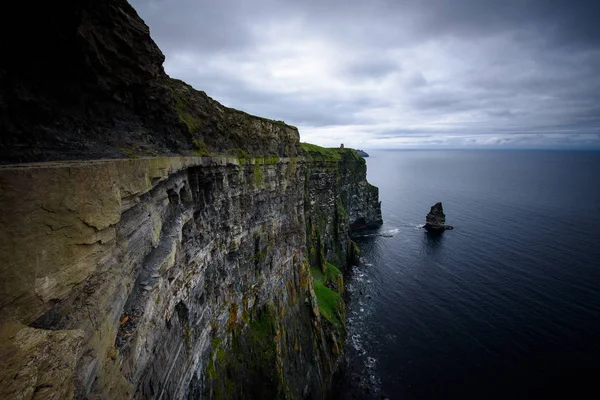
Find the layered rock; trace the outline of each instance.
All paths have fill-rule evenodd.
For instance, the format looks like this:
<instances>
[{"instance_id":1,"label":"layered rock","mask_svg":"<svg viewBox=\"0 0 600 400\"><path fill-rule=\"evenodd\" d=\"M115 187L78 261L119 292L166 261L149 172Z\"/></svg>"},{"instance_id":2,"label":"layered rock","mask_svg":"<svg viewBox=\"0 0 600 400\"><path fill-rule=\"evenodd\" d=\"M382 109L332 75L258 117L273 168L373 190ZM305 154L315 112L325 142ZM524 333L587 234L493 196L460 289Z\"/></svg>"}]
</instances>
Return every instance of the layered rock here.
<instances>
[{"instance_id":1,"label":"layered rock","mask_svg":"<svg viewBox=\"0 0 600 400\"><path fill-rule=\"evenodd\" d=\"M169 398L325 398L343 349L345 325L341 268L356 260L358 249L348 236L350 228L381 224L378 190L366 181L366 164L354 150L300 146L297 128L227 108L182 82L169 78L161 67L164 58L149 36L149 30L125 0L68 1L14 14L16 19L26 16L29 35L6 46L0 76L0 162L45 161L0 167L0 398L86 399Z\"/></svg>"},{"instance_id":2,"label":"layered rock","mask_svg":"<svg viewBox=\"0 0 600 400\"><path fill-rule=\"evenodd\" d=\"M323 269L327 260L342 268L353 249L347 233L353 217L367 220L380 214L376 193L364 180L364 164L341 156L339 161L320 161L304 158L262 159L208 158L169 158L35 164L0 168L0 206L11 213L1 213L2 294L2 372L0 391L5 397L20 393L40 393L46 398L70 398L100 394L114 398L211 398L324 397L343 346L344 327L323 317L310 269ZM343 322L343 303L336 312Z\"/></svg>"},{"instance_id":3,"label":"layered rock","mask_svg":"<svg viewBox=\"0 0 600 400\"><path fill-rule=\"evenodd\" d=\"M440 232L453 229L453 227L445 224L446 221L444 212L443 211L443 207L441 201L432 206L429 213L427 214L426 219L425 229L429 232Z\"/></svg>"}]
</instances>

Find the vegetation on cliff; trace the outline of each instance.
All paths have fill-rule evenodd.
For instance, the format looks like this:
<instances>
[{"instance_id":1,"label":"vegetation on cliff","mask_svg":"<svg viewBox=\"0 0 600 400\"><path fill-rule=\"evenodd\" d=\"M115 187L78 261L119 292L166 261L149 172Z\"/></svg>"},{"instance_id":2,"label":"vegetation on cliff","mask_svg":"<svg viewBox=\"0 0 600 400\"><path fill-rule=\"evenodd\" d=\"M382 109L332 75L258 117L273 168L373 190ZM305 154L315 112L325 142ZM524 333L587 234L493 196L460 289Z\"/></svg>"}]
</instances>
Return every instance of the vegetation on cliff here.
<instances>
[{"instance_id":1,"label":"vegetation on cliff","mask_svg":"<svg viewBox=\"0 0 600 400\"><path fill-rule=\"evenodd\" d=\"M345 160L351 160L356 161L363 165L365 161L359 155L356 150L349 148L327 148L308 143L303 142L300 143L303 156L309 160L320 161L339 162Z\"/></svg>"},{"instance_id":2,"label":"vegetation on cliff","mask_svg":"<svg viewBox=\"0 0 600 400\"><path fill-rule=\"evenodd\" d=\"M318 302L319 310L322 316L326 318L343 336L345 333L345 309L343 301L343 280L341 271L331 263L326 263L325 273L319 268L312 267L311 272L314 282L314 289Z\"/></svg>"}]
</instances>

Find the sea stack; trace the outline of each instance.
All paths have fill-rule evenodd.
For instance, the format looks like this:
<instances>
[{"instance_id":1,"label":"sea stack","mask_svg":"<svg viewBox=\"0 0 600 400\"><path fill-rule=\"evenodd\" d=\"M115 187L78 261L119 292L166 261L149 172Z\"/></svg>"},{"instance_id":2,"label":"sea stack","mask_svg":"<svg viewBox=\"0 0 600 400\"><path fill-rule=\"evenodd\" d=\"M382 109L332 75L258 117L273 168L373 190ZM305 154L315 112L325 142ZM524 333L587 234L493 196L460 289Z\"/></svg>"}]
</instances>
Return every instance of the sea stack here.
<instances>
[{"instance_id":1,"label":"sea stack","mask_svg":"<svg viewBox=\"0 0 600 400\"><path fill-rule=\"evenodd\" d=\"M445 224L445 215L443 211L443 207L441 202L437 202L436 204L432 206L430 212L427 214L426 219L425 229L429 232L435 233L442 232L446 230L450 230L454 227Z\"/></svg>"}]
</instances>

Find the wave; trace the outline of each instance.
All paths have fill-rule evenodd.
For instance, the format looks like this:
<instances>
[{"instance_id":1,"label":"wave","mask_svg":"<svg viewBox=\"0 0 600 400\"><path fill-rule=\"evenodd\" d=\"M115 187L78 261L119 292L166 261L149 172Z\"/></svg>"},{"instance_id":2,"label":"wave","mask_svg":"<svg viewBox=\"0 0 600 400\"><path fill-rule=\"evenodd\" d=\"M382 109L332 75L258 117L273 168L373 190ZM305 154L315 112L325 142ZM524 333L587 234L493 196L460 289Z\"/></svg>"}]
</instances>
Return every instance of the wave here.
<instances>
[{"instance_id":1,"label":"wave","mask_svg":"<svg viewBox=\"0 0 600 400\"><path fill-rule=\"evenodd\" d=\"M375 236L384 237L394 237L401 230L398 228L394 228L383 232L373 233L358 235L358 237L371 237Z\"/></svg>"},{"instance_id":2,"label":"wave","mask_svg":"<svg viewBox=\"0 0 600 400\"><path fill-rule=\"evenodd\" d=\"M392 237L399 233L400 229L398 228L394 228L380 234L380 236L387 237Z\"/></svg>"}]
</instances>

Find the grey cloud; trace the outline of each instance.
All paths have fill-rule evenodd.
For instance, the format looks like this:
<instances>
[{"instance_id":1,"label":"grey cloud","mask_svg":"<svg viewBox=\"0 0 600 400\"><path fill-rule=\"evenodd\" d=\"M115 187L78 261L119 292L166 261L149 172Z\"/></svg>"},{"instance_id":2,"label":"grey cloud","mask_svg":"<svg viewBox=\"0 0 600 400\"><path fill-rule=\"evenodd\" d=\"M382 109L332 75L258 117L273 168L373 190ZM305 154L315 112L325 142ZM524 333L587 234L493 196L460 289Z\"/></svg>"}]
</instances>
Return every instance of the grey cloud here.
<instances>
[{"instance_id":1,"label":"grey cloud","mask_svg":"<svg viewBox=\"0 0 600 400\"><path fill-rule=\"evenodd\" d=\"M427 85L427 81L423 75L423 74L419 72L415 72L410 75L407 79L406 83L408 87L413 88L417 88L422 87Z\"/></svg>"},{"instance_id":2,"label":"grey cloud","mask_svg":"<svg viewBox=\"0 0 600 400\"><path fill-rule=\"evenodd\" d=\"M282 120L293 125L326 126L358 123L359 121L354 114L358 110L378 104L374 99L358 97L344 103L333 96L322 94L313 98L305 98L299 97L294 94L276 93L258 90L248 85L243 81L232 79L233 86L221 87L222 77L215 79L214 74L211 79L201 79L197 80L191 79L188 83L195 87L201 87L214 99L230 107L235 108L271 119Z\"/></svg>"},{"instance_id":3,"label":"grey cloud","mask_svg":"<svg viewBox=\"0 0 600 400\"><path fill-rule=\"evenodd\" d=\"M488 111L488 114L493 117L497 117L508 118L518 115L510 110L503 109L505 110L492 110Z\"/></svg>"},{"instance_id":4,"label":"grey cloud","mask_svg":"<svg viewBox=\"0 0 600 400\"><path fill-rule=\"evenodd\" d=\"M215 52L237 51L247 49L255 44L254 33L246 22L248 18L260 13L261 9L256 7L250 7L248 2L233 0L221 0L212 4L205 1L183 0L132 0L131 3L150 27L151 35L164 52L180 51L188 49L209 54Z\"/></svg>"},{"instance_id":5,"label":"grey cloud","mask_svg":"<svg viewBox=\"0 0 600 400\"><path fill-rule=\"evenodd\" d=\"M165 67L168 73L189 83L227 105L260 115L315 129L331 127L361 126L374 143L412 138L425 144L490 143L530 146L536 143L541 146L577 143L600 148L600 46L599 1L535 0L484 1L480 0L303 0L226 0L222 1L164 0L133 0L132 4L149 25L153 36L167 57ZM459 139L449 138L460 134L473 135ZM308 76L302 80L304 68Z\"/></svg>"},{"instance_id":6,"label":"grey cloud","mask_svg":"<svg viewBox=\"0 0 600 400\"><path fill-rule=\"evenodd\" d=\"M397 61L387 55L380 55L375 52L371 52L366 54L360 54L357 60L349 63L345 66L344 71L351 78L379 79L385 77L394 72L400 71L401 67Z\"/></svg>"}]
</instances>

